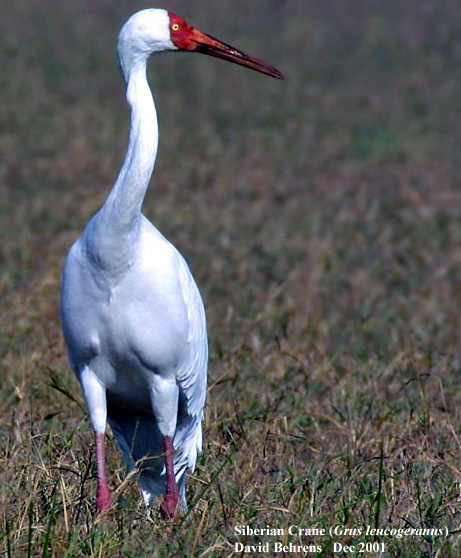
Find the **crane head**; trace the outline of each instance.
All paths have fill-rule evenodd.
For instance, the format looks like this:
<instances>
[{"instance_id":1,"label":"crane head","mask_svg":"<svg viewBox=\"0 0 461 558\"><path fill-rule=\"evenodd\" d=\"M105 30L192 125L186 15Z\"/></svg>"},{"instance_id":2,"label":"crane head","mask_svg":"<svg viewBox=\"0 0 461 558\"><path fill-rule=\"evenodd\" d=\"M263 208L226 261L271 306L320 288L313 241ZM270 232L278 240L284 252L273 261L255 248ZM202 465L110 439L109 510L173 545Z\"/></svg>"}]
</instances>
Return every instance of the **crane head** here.
<instances>
[{"instance_id":1,"label":"crane head","mask_svg":"<svg viewBox=\"0 0 461 558\"><path fill-rule=\"evenodd\" d=\"M127 81L131 71L141 61L145 61L151 54L167 51L180 51L197 52L220 58L268 75L278 79L284 79L284 77L277 69L262 61L230 46L188 25L185 20L174 14L165 10L152 8L142 10L132 15L120 30L117 50L120 68L124 77Z\"/></svg>"},{"instance_id":2,"label":"crane head","mask_svg":"<svg viewBox=\"0 0 461 558\"><path fill-rule=\"evenodd\" d=\"M171 40L174 46L179 50L183 51L196 52L220 58L231 62L265 74L278 79L284 79L284 75L274 67L268 64L210 36L187 24L186 21L175 14L169 12L169 28Z\"/></svg>"}]
</instances>

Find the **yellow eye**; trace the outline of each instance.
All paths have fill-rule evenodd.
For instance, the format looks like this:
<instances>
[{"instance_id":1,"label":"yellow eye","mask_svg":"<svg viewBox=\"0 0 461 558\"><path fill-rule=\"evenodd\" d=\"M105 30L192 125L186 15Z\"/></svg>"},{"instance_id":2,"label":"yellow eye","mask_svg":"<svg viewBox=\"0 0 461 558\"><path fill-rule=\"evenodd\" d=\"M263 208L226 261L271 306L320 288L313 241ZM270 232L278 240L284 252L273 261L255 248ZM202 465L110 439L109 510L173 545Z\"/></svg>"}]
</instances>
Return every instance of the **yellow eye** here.
<instances>
[{"instance_id":1,"label":"yellow eye","mask_svg":"<svg viewBox=\"0 0 461 558\"><path fill-rule=\"evenodd\" d=\"M180 29L180 25L176 23L174 24L173 24L171 28L172 28L173 31L178 31Z\"/></svg>"}]
</instances>

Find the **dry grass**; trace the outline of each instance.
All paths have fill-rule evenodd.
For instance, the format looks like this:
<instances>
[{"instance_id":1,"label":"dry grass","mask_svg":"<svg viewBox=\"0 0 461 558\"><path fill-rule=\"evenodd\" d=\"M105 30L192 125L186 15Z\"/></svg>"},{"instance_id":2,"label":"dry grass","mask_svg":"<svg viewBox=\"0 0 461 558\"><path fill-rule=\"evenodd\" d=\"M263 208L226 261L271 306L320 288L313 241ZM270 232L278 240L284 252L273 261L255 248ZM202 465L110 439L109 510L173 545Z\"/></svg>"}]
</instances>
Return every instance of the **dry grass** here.
<instances>
[{"instance_id":1,"label":"dry grass","mask_svg":"<svg viewBox=\"0 0 461 558\"><path fill-rule=\"evenodd\" d=\"M164 5L205 29L279 66L289 77L284 84L204 57L162 56L149 64L162 127L159 160L144 211L186 256L201 288L207 309L211 354L205 450L189 486L190 513L170 529L142 508L135 483L126 479L117 447L110 441L109 468L118 506L107 517L96 520L93 509L95 487L91 432L78 388L67 363L58 321L59 273L67 249L105 198L119 167L126 144L128 116L114 54L117 28L141 2L83 3L19 0L0 18L1 55L0 158L0 349L2 372L0 423L0 557L107 557L230 556L237 540L249 544L273 539L262 536L235 537L234 525L313 526L447 527L450 537L383 538L388 556L423 557L458 556L461 513L460 416L461 202L459 153L461 145L461 13L455 0L406 3L396 1L260 1L249 10L247 2L208 3L165 0ZM285 543L322 544L321 556L332 556L331 537L284 537Z\"/></svg>"}]
</instances>

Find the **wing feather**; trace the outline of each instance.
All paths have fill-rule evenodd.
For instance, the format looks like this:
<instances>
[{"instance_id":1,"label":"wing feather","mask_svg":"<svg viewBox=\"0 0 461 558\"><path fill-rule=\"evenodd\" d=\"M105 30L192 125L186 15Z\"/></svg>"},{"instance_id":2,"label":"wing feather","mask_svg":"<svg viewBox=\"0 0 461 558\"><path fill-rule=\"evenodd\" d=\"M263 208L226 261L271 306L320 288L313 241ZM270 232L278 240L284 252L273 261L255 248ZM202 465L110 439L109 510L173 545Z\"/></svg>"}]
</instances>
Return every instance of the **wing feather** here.
<instances>
[{"instance_id":1,"label":"wing feather","mask_svg":"<svg viewBox=\"0 0 461 558\"><path fill-rule=\"evenodd\" d=\"M201 297L195 282L185 261L181 258L181 263L179 267L179 278L184 299L186 304L189 327L189 335L188 339L190 354L187 365L181 368L177 376L177 380L183 397L187 414L193 417L202 416L206 398L207 384L208 348L205 311Z\"/></svg>"}]
</instances>

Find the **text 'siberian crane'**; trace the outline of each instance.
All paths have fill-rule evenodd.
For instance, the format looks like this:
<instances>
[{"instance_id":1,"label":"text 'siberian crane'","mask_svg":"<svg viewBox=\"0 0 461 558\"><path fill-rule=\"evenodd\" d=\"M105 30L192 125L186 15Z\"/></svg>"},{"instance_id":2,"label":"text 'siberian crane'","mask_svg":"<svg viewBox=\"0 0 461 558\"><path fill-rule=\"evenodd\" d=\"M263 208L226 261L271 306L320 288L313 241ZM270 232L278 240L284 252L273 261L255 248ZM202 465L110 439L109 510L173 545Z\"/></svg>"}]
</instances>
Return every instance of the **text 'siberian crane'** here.
<instances>
[{"instance_id":1,"label":"text 'siberian crane'","mask_svg":"<svg viewBox=\"0 0 461 558\"><path fill-rule=\"evenodd\" d=\"M134 14L121 29L118 41L118 59L126 84L126 97L132 111L128 150L118 177L104 205L91 220L68 254L63 273L61 308L62 326L71 364L80 382L95 436L97 472L97 510L101 512L111 507L112 501L105 468L105 432L107 420L131 470L137 467L143 498L148 506L157 496L164 495L160 510L165 519L173 519L179 505L186 507L186 469L193 470L202 444L202 423L207 381L207 340L205 314L201 297L186 262L179 253L140 212L157 155L158 131L156 110L146 76L146 64L150 55L166 51L197 52L221 58L280 79L284 78L278 70L191 27L181 18L162 9L146 9Z\"/></svg>"}]
</instances>

